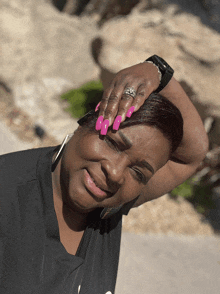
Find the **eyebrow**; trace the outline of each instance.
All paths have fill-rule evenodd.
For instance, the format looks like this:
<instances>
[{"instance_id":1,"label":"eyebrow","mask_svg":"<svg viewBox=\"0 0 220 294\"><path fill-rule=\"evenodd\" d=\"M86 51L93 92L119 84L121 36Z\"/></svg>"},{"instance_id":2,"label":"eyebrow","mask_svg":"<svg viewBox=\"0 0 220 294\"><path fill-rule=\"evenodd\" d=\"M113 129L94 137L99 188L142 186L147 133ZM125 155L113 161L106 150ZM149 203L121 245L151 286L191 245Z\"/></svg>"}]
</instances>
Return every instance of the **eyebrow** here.
<instances>
[{"instance_id":1,"label":"eyebrow","mask_svg":"<svg viewBox=\"0 0 220 294\"><path fill-rule=\"evenodd\" d=\"M153 175L155 172L153 168L146 160L141 160L143 161L137 161L136 164L142 167L144 167L148 169ZM132 143L124 134L124 133L119 130L118 133L123 141L127 148L131 148L132 147Z\"/></svg>"},{"instance_id":2,"label":"eyebrow","mask_svg":"<svg viewBox=\"0 0 220 294\"><path fill-rule=\"evenodd\" d=\"M125 133L122 133L119 129L118 133L126 146L128 149L132 147L132 142L123 134Z\"/></svg>"}]
</instances>

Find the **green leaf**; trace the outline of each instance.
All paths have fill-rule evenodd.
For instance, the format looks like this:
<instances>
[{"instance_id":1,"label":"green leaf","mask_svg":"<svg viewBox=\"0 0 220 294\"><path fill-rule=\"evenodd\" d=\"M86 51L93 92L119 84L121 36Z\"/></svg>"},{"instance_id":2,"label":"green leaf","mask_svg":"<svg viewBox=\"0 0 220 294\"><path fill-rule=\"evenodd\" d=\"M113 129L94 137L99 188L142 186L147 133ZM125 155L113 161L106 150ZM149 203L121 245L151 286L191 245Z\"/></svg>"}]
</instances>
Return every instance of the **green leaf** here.
<instances>
[{"instance_id":1,"label":"green leaf","mask_svg":"<svg viewBox=\"0 0 220 294\"><path fill-rule=\"evenodd\" d=\"M173 190L172 189L171 196L175 197L176 196L180 196L186 198L190 198L193 194L193 184L189 181L188 180L186 181L182 184L177 187Z\"/></svg>"},{"instance_id":2,"label":"green leaf","mask_svg":"<svg viewBox=\"0 0 220 294\"><path fill-rule=\"evenodd\" d=\"M96 108L95 107L101 99L102 98L103 88L101 81L97 80L99 81L92 81L85 84L80 87L81 88L71 90L61 95L61 99L64 99L68 101L70 105L67 109L67 111L69 111L73 117L78 118L82 116L92 109Z\"/></svg>"}]
</instances>

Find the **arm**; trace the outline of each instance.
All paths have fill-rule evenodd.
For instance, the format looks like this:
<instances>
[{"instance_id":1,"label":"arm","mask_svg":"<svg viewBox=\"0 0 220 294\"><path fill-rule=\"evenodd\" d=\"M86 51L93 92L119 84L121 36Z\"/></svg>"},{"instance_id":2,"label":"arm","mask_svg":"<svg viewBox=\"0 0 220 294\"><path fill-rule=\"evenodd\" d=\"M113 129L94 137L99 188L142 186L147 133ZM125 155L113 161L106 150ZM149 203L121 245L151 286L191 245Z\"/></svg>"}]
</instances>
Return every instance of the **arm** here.
<instances>
[{"instance_id":1,"label":"arm","mask_svg":"<svg viewBox=\"0 0 220 294\"><path fill-rule=\"evenodd\" d=\"M180 111L182 115L184 123L184 132L182 141L180 145L166 165L157 172L148 183L144 192L139 198L135 206L137 206L143 203L161 196L170 191L194 174L201 161L203 160L208 150L208 138L199 114L190 100L178 82L173 77L166 87L160 93L174 104ZM152 92L158 88L159 82L158 71L154 65L147 63L142 63L120 71L115 77L107 90L106 88L100 107L100 114L110 121L110 125L112 124L116 115L120 114L124 121L128 109L134 104L136 112ZM137 90L137 95L134 99L123 94L123 92L127 85L132 86Z\"/></svg>"},{"instance_id":2,"label":"arm","mask_svg":"<svg viewBox=\"0 0 220 294\"><path fill-rule=\"evenodd\" d=\"M178 107L182 115L184 123L184 133L182 141L180 145L165 166L158 170L148 183L144 191L134 206L138 206L150 200L160 197L173 189L195 173L196 169L204 158L208 150L208 138L199 115L197 111L180 85L173 77L169 83L160 93Z\"/></svg>"}]
</instances>

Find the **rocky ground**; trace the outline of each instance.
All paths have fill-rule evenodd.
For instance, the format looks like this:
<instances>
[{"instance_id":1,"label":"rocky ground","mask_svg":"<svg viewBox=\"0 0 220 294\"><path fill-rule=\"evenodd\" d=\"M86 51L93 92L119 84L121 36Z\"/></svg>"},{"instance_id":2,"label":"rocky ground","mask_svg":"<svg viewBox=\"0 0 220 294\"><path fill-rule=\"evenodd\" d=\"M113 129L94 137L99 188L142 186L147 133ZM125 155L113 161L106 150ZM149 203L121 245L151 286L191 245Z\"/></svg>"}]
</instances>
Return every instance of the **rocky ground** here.
<instances>
[{"instance_id":1,"label":"rocky ground","mask_svg":"<svg viewBox=\"0 0 220 294\"><path fill-rule=\"evenodd\" d=\"M186 235L214 235L215 233L213 228L203 216L196 212L194 208L191 203L181 197L174 200L168 195L164 195L164 196L131 210L127 216L123 220L123 229L126 231L142 234L146 232L151 233L177 234Z\"/></svg>"},{"instance_id":2,"label":"rocky ground","mask_svg":"<svg viewBox=\"0 0 220 294\"><path fill-rule=\"evenodd\" d=\"M25 112L25 110L15 106L12 93L6 90L4 86L0 85L0 120L3 121L18 138L23 141L29 143L35 148L51 146L54 146L59 144L57 140L47 132L44 133L43 138L38 137L35 130L36 125L32 118Z\"/></svg>"}]
</instances>

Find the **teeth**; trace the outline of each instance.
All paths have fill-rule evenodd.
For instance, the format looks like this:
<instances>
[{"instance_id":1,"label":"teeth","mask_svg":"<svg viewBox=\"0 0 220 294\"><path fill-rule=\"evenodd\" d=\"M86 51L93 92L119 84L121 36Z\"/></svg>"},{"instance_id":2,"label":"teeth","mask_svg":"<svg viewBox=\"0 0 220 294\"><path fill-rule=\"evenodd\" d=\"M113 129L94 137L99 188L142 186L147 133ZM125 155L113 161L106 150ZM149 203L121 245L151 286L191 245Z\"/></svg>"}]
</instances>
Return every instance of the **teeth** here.
<instances>
[{"instance_id":1,"label":"teeth","mask_svg":"<svg viewBox=\"0 0 220 294\"><path fill-rule=\"evenodd\" d=\"M92 180L98 188L102 190L97 184L93 178L91 176L90 174L90 176Z\"/></svg>"},{"instance_id":2,"label":"teeth","mask_svg":"<svg viewBox=\"0 0 220 294\"><path fill-rule=\"evenodd\" d=\"M92 180L99 189L101 189L101 190L106 192L106 191L99 187L91 175L89 174Z\"/></svg>"},{"instance_id":3,"label":"teeth","mask_svg":"<svg viewBox=\"0 0 220 294\"><path fill-rule=\"evenodd\" d=\"M98 186L96 182L93 180L95 184L100 190L104 191L106 190L104 190Z\"/></svg>"}]
</instances>

